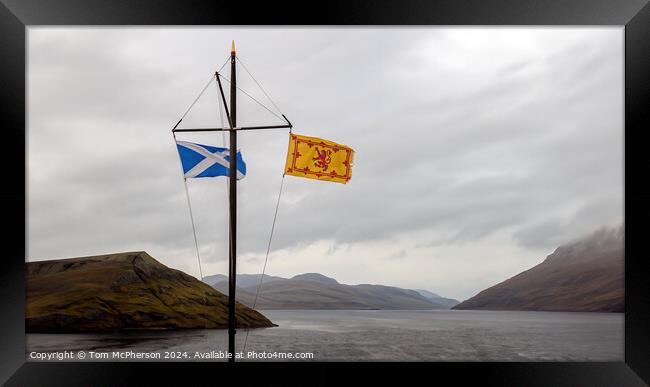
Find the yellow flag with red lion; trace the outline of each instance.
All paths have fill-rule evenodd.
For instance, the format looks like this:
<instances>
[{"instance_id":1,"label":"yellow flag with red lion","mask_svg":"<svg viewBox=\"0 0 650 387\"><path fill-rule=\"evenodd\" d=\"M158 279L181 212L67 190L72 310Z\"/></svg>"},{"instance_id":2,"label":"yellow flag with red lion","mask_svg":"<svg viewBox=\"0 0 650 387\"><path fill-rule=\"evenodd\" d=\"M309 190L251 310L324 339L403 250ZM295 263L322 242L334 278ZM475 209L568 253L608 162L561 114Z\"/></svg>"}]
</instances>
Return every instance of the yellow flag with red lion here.
<instances>
[{"instance_id":1,"label":"yellow flag with red lion","mask_svg":"<svg viewBox=\"0 0 650 387\"><path fill-rule=\"evenodd\" d=\"M347 146L330 141L314 137L303 136L290 133L289 145L285 168L285 174L313 179L343 183L347 183L351 179L354 150Z\"/></svg>"}]
</instances>

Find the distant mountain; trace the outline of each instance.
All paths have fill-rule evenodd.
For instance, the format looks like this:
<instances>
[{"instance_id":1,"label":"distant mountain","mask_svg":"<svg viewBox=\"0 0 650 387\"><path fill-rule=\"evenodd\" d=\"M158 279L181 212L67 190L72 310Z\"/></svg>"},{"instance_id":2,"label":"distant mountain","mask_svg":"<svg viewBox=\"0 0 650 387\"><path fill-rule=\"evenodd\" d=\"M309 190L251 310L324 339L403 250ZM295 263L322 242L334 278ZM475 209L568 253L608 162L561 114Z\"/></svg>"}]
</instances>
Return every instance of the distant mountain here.
<instances>
[{"instance_id":1,"label":"distant mountain","mask_svg":"<svg viewBox=\"0 0 650 387\"><path fill-rule=\"evenodd\" d=\"M255 305L258 309L414 309L418 310L439 309L448 309L459 301L437 297L426 297L416 291L389 286L364 284L360 285L350 285L340 284L337 280L318 273L304 273L291 278L273 277L265 278ZM252 306L254 301L259 281L259 275L238 275L236 296L237 300L248 306ZM212 284L216 289L228 295L228 282L226 277L225 280ZM242 276L254 277L258 279L252 286L246 286L242 284Z\"/></svg>"},{"instance_id":2,"label":"distant mountain","mask_svg":"<svg viewBox=\"0 0 650 387\"><path fill-rule=\"evenodd\" d=\"M454 309L521 310L599 312L624 312L624 230L622 226L617 229L602 229L580 240L559 247L540 264L509 279L480 292L475 296L455 306Z\"/></svg>"},{"instance_id":3,"label":"distant mountain","mask_svg":"<svg viewBox=\"0 0 650 387\"><path fill-rule=\"evenodd\" d=\"M204 277L203 277L202 281L207 284L210 285L219 282L228 280L228 276L221 274L215 274L217 275L212 275ZM238 275L238 279L239 279L241 275Z\"/></svg>"},{"instance_id":4,"label":"distant mountain","mask_svg":"<svg viewBox=\"0 0 650 387\"><path fill-rule=\"evenodd\" d=\"M306 273L300 274L295 276L290 279L297 280L312 281L317 282L328 285L337 285L340 283L333 278L328 277L318 273Z\"/></svg>"},{"instance_id":5,"label":"distant mountain","mask_svg":"<svg viewBox=\"0 0 650 387\"><path fill-rule=\"evenodd\" d=\"M244 287L257 286L260 281L261 274L237 274L237 278L236 285L239 287ZM228 276L220 274L209 276L203 277L203 282L212 285L219 282L228 281ZM286 280L286 278L271 276L265 274L264 277L263 283L267 283L282 280Z\"/></svg>"},{"instance_id":6,"label":"distant mountain","mask_svg":"<svg viewBox=\"0 0 650 387\"><path fill-rule=\"evenodd\" d=\"M26 263L27 281L26 316L26 332L88 332L141 329L227 328L228 298L200 281L180 271L169 268L154 259L145 252L130 252L106 255L32 262ZM274 325L267 318L246 306L239 304L235 307L239 327L269 327Z\"/></svg>"},{"instance_id":7,"label":"distant mountain","mask_svg":"<svg viewBox=\"0 0 650 387\"><path fill-rule=\"evenodd\" d=\"M441 305L445 306L446 309L450 309L459 304L459 300L448 298L442 297L435 293L426 290L420 289L415 289L415 291L431 301Z\"/></svg>"},{"instance_id":8,"label":"distant mountain","mask_svg":"<svg viewBox=\"0 0 650 387\"><path fill-rule=\"evenodd\" d=\"M423 296L429 298L439 298L442 297L437 294L423 289L414 289L415 291L419 293Z\"/></svg>"}]
</instances>

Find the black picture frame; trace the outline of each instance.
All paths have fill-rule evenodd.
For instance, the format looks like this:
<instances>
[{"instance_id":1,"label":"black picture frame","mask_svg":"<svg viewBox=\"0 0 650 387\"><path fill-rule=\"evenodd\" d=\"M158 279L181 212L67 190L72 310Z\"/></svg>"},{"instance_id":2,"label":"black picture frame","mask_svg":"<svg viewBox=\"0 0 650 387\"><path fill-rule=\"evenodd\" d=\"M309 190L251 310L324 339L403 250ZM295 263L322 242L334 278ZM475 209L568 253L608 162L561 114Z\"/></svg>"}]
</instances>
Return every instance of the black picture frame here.
<instances>
[{"instance_id":1,"label":"black picture frame","mask_svg":"<svg viewBox=\"0 0 650 387\"><path fill-rule=\"evenodd\" d=\"M193 378L205 376L216 383L226 374L242 382L254 377L267 378L272 383L322 384L353 376L365 378L373 376L387 383L392 378L406 383L415 371L433 382L451 377L455 384L470 382L482 385L553 386L635 386L650 383L650 288L644 245L646 219L650 218L650 180L648 176L644 134L650 127L650 6L646 0L609 1L605 0L512 0L470 1L464 0L392 2L388 1L350 1L265 3L164 0L148 0L135 3L123 0L0 0L0 119L5 147L0 154L6 170L0 192L3 223L2 241L7 253L3 255L0 273L0 299L2 307L0 330L0 382L13 386L50 385L82 386L99 385L127 385L142 377L149 384L167 384L175 376L182 376L187 384ZM26 27L38 25L212 25L216 24L237 25L347 25L351 24L374 25L612 25L625 26L625 294L625 361L615 363L479 363L236 363L37 363L25 361L24 310L25 295L26 209ZM308 381L292 374L296 370L309 372ZM22 180L15 171L22 169L25 173ZM335 372L333 367L344 367L350 369Z\"/></svg>"}]
</instances>

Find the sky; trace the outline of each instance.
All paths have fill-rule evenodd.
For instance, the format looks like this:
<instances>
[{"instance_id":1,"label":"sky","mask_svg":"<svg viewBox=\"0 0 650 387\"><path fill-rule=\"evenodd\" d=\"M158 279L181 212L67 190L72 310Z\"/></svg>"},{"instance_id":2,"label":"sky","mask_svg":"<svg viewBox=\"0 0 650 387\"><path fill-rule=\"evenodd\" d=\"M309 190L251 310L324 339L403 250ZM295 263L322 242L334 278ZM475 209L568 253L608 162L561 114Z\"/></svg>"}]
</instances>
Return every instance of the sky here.
<instances>
[{"instance_id":1,"label":"sky","mask_svg":"<svg viewBox=\"0 0 650 387\"><path fill-rule=\"evenodd\" d=\"M347 185L286 176L266 273L286 277L316 271L348 284L371 283L423 289L462 300L537 264L560 245L604 227L623 223L623 28L416 27L352 28L247 28L239 27L147 28L29 27L27 67L27 261L73 257L143 250L166 265L200 277L180 163L171 131L212 76L229 58L231 39L236 41L238 58L273 100L269 100L240 64L237 71L238 85L267 108L238 93L238 125L283 124L277 115L284 113L294 125L294 133L324 138L356 149L352 178ZM247 165L247 176L238 183L238 273L258 273L262 270L287 150L288 133L285 129L239 133L238 144ZM227 273L227 190L225 177L187 180L204 275ZM221 126L217 85L212 81L178 127L185 128ZM222 132L178 134L177 139L217 146L228 146ZM229 79L228 65L222 72Z\"/></svg>"}]
</instances>

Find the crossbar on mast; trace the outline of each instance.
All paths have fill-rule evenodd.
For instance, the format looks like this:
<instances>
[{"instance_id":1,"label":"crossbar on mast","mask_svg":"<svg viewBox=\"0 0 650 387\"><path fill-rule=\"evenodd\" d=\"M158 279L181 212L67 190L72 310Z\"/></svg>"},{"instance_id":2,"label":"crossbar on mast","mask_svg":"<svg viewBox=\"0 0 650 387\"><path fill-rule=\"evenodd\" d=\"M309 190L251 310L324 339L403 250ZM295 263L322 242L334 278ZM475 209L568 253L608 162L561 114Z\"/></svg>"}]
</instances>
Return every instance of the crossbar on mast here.
<instances>
[{"instance_id":1,"label":"crossbar on mast","mask_svg":"<svg viewBox=\"0 0 650 387\"><path fill-rule=\"evenodd\" d=\"M272 125L270 126L256 126L233 128L205 128L173 129L172 132L198 132L219 131L233 131L252 130L275 129L292 128L292 125Z\"/></svg>"},{"instance_id":2,"label":"crossbar on mast","mask_svg":"<svg viewBox=\"0 0 650 387\"><path fill-rule=\"evenodd\" d=\"M229 175L229 280L228 309L228 344L229 362L235 362L236 306L236 268L237 196L237 157L230 158ZM181 129L177 128L187 113L182 116L172 129L172 133L181 132L197 132L226 131L230 132L230 142L229 146L231 155L237 155L237 131L244 130L280 129L287 128L292 129L292 124L283 113L282 115L287 125L275 125L240 127L236 127L236 93L237 89L236 82L236 54L233 40L230 60L231 64L230 99L230 110L226 100L219 72L215 73L221 97L228 121L229 128L195 128Z\"/></svg>"}]
</instances>

